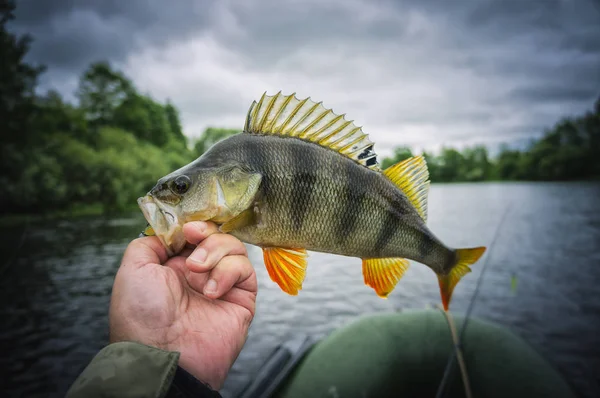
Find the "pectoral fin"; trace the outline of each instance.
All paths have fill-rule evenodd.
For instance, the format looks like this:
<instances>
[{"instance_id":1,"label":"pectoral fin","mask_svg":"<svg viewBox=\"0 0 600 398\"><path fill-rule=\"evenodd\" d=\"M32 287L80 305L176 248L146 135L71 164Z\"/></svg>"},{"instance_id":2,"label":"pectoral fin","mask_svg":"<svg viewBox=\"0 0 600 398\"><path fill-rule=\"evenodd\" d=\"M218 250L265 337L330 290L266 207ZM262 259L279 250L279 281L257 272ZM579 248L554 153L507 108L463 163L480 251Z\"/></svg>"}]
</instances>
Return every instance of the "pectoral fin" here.
<instances>
[{"instance_id":1,"label":"pectoral fin","mask_svg":"<svg viewBox=\"0 0 600 398\"><path fill-rule=\"evenodd\" d=\"M145 236L152 236L156 235L153 229L150 224L147 224L147 225L143 231L142 234Z\"/></svg>"},{"instance_id":2,"label":"pectoral fin","mask_svg":"<svg viewBox=\"0 0 600 398\"><path fill-rule=\"evenodd\" d=\"M363 259L363 273L365 284L373 288L379 297L386 298L395 287L398 282L402 277L409 266L409 260L402 258L376 258L374 259Z\"/></svg>"},{"instance_id":3,"label":"pectoral fin","mask_svg":"<svg viewBox=\"0 0 600 398\"><path fill-rule=\"evenodd\" d=\"M302 286L303 281L305 277L307 261L306 262L307 253L305 249L299 248L295 249L277 248L269 247L263 249L264 262L271 279L278 284L283 291L291 295L297 295Z\"/></svg>"},{"instance_id":4,"label":"pectoral fin","mask_svg":"<svg viewBox=\"0 0 600 398\"><path fill-rule=\"evenodd\" d=\"M256 224L256 215L254 210L255 209L251 208L244 211L235 217L221 225L219 229L220 232L227 233L237 229L240 229L246 226Z\"/></svg>"}]
</instances>

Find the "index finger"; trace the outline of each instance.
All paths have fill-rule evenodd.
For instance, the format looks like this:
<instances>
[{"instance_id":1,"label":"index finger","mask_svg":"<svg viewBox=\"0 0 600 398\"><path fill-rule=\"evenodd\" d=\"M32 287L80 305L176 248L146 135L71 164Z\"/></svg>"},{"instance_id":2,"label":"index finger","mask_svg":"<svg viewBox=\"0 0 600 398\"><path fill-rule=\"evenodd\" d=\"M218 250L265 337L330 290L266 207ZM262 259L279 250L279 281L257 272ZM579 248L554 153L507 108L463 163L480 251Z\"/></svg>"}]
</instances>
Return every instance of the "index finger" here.
<instances>
[{"instance_id":1,"label":"index finger","mask_svg":"<svg viewBox=\"0 0 600 398\"><path fill-rule=\"evenodd\" d=\"M123 256L121 267L140 268L147 264L154 263L163 264L167 261L169 257L165 248L156 236L144 236L133 240L128 246ZM198 245L202 241L211 235L218 232L218 226L211 222L195 221L197 222L190 222L184 225L183 230L187 241L194 246Z\"/></svg>"},{"instance_id":2,"label":"index finger","mask_svg":"<svg viewBox=\"0 0 600 398\"><path fill-rule=\"evenodd\" d=\"M184 234L188 243L194 246L196 246L205 239L209 236L216 233L220 233L218 227L215 223L211 222L199 221L192 221L184 224L183 229Z\"/></svg>"}]
</instances>

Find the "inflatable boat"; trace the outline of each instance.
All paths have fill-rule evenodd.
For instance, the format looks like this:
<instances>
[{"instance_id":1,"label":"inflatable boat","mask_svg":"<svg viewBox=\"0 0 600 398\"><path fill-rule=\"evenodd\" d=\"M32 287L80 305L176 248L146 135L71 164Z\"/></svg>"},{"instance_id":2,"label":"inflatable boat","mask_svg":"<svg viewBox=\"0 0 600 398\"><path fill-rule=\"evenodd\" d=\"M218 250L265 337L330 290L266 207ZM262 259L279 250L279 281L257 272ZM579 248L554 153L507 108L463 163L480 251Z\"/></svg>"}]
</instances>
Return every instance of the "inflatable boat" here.
<instances>
[{"instance_id":1,"label":"inflatable boat","mask_svg":"<svg viewBox=\"0 0 600 398\"><path fill-rule=\"evenodd\" d=\"M447 320L440 310L425 310L363 316L318 341L302 335L278 346L254 376L239 392L239 398L275 397L279 398L314 397L340 398L359 397L465 397L465 390L459 367L454 360L446 373L449 360L455 352ZM575 394L563 377L538 353L523 340L505 328L476 318L469 318L462 342L462 350L472 397L521 397L574 398ZM454 315L454 320L459 334L464 326L464 318ZM444 387L440 392L440 384L445 377Z\"/></svg>"}]
</instances>

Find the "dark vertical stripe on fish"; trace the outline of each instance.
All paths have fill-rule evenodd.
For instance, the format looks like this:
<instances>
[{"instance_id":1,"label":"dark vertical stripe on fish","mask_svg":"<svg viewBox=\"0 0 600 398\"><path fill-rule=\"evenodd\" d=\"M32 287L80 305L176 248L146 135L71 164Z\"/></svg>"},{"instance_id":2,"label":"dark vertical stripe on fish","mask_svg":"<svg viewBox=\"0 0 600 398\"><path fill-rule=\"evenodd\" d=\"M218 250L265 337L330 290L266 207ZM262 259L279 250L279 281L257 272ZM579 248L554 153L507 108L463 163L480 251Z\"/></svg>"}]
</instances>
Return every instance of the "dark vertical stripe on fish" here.
<instances>
[{"instance_id":1,"label":"dark vertical stripe on fish","mask_svg":"<svg viewBox=\"0 0 600 398\"><path fill-rule=\"evenodd\" d=\"M343 176L345 185L345 194L341 202L343 207L340 216L337 231L337 240L340 244L346 241L351 241L351 237L357 225L358 217L362 209L362 205L364 197L355 186L358 181L354 181L353 174L354 164L345 161L345 167Z\"/></svg>"},{"instance_id":2,"label":"dark vertical stripe on fish","mask_svg":"<svg viewBox=\"0 0 600 398\"><path fill-rule=\"evenodd\" d=\"M456 250L452 249L447 251L446 256L445 263L443 267L442 273L444 274L448 274L451 269L456 265L457 259L457 254Z\"/></svg>"},{"instance_id":3,"label":"dark vertical stripe on fish","mask_svg":"<svg viewBox=\"0 0 600 398\"><path fill-rule=\"evenodd\" d=\"M430 255L434 248L434 241L427 233L423 233L419 235L421 235L421 239L419 241L419 252L422 259L426 258Z\"/></svg>"},{"instance_id":4,"label":"dark vertical stripe on fish","mask_svg":"<svg viewBox=\"0 0 600 398\"><path fill-rule=\"evenodd\" d=\"M312 172L306 166L308 159L305 153L296 150L290 152L291 163L294 173L294 177L292 181L291 206L290 210L294 228L299 231L302 227L311 205L314 193L314 189L317 179L316 174Z\"/></svg>"},{"instance_id":5,"label":"dark vertical stripe on fish","mask_svg":"<svg viewBox=\"0 0 600 398\"><path fill-rule=\"evenodd\" d=\"M246 157L246 163L252 166L256 170L263 171L261 185L260 185L262 193L265 197L270 197L271 189L271 183L269 175L269 165L267 153L263 144L261 143L254 143L247 148L243 148L243 156Z\"/></svg>"},{"instance_id":6,"label":"dark vertical stripe on fish","mask_svg":"<svg viewBox=\"0 0 600 398\"><path fill-rule=\"evenodd\" d=\"M398 226L397 223L397 216L393 210L388 210L383 222L380 227L379 232L375 245L375 251L380 252L385 249L387 245L394 235Z\"/></svg>"}]
</instances>

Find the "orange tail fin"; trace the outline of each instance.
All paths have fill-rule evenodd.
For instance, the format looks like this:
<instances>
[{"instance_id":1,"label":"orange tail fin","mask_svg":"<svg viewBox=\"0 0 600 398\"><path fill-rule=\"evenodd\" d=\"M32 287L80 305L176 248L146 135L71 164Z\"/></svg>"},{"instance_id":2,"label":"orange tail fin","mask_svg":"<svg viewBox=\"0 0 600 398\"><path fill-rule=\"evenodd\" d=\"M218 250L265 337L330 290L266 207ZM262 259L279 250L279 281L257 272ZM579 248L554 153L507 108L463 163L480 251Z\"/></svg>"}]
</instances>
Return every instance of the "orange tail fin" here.
<instances>
[{"instance_id":1,"label":"orange tail fin","mask_svg":"<svg viewBox=\"0 0 600 398\"><path fill-rule=\"evenodd\" d=\"M448 310L454 288L464 275L468 274L471 270L469 266L478 261L480 257L484 254L486 247L475 247L477 248L459 249L456 250L457 256L457 260L455 264L447 275L437 275L439 283L441 297L445 312Z\"/></svg>"}]
</instances>

